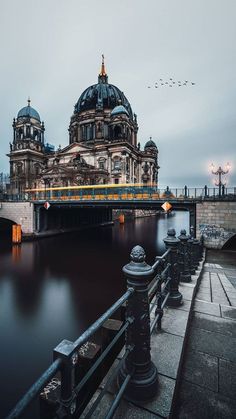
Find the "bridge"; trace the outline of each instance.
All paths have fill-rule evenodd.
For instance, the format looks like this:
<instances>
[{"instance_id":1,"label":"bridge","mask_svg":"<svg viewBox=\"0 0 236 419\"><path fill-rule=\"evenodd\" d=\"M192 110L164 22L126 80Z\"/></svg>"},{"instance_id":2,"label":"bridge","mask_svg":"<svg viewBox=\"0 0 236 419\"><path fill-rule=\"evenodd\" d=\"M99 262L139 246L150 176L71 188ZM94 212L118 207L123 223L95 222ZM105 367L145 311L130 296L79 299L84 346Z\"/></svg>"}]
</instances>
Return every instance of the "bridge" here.
<instances>
[{"instance_id":1,"label":"bridge","mask_svg":"<svg viewBox=\"0 0 236 419\"><path fill-rule=\"evenodd\" d=\"M24 238L44 236L102 224L111 223L113 219L112 210L142 210L163 211L162 206L167 200L171 205L173 210L184 210L190 213L190 225L194 227L197 237L204 236L206 247L221 249L236 238L236 188L225 188L219 196L218 188L190 188L186 187L178 189L168 188L162 190L155 187L140 186L102 185L93 185L95 186L49 188L38 190L29 190L23 194L15 196L7 195L0 203L0 225L8 227L15 223L21 225Z\"/></svg>"}]
</instances>

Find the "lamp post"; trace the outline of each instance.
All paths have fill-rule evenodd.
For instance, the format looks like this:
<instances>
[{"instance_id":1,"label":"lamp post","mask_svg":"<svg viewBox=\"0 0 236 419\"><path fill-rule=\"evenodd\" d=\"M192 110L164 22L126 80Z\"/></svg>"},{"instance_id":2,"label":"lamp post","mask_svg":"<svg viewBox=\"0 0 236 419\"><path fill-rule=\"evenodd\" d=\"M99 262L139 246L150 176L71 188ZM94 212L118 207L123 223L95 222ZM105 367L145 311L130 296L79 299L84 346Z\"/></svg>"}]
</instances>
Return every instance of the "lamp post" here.
<instances>
[{"instance_id":1,"label":"lamp post","mask_svg":"<svg viewBox=\"0 0 236 419\"><path fill-rule=\"evenodd\" d=\"M224 171L221 167L220 165L217 170L214 170L215 167L213 163L211 165L211 173L218 176L218 181L215 182L215 185L219 187L219 197L223 196L222 195L222 187L224 187L226 183L224 182L222 182L222 176L227 174L229 172L230 166L228 162Z\"/></svg>"}]
</instances>

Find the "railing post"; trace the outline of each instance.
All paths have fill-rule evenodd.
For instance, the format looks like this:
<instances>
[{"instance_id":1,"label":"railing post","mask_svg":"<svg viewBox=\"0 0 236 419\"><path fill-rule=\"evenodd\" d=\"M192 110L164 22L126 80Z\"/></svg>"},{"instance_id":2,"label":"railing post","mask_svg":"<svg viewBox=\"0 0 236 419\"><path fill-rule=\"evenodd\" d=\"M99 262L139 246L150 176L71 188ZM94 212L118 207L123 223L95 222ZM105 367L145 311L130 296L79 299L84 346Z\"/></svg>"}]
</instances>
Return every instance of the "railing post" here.
<instances>
[{"instance_id":1,"label":"railing post","mask_svg":"<svg viewBox=\"0 0 236 419\"><path fill-rule=\"evenodd\" d=\"M63 365L61 369L61 402L64 409L61 417L64 418L68 418L72 417L76 410L76 401L73 397L74 377L74 368L78 361L78 355L75 350L73 342L67 340L63 340L54 350L54 359L60 358L63 362ZM66 416L63 416L64 411Z\"/></svg>"},{"instance_id":2,"label":"railing post","mask_svg":"<svg viewBox=\"0 0 236 419\"><path fill-rule=\"evenodd\" d=\"M197 270L200 259L200 241L198 239L194 238L193 241L193 246L194 262L194 266L196 270Z\"/></svg>"},{"instance_id":3,"label":"railing post","mask_svg":"<svg viewBox=\"0 0 236 419\"><path fill-rule=\"evenodd\" d=\"M187 246L187 241L188 243L189 236L186 235L186 230L184 229L182 230L181 230L179 238L180 242L180 281L185 282L189 282L191 281L190 264Z\"/></svg>"},{"instance_id":4,"label":"railing post","mask_svg":"<svg viewBox=\"0 0 236 419\"><path fill-rule=\"evenodd\" d=\"M167 260L171 265L169 269L170 283L169 281L167 292L171 292L167 300L167 305L175 307L181 305L182 301L182 294L180 293L178 288L179 284L179 275L178 256L179 258L178 252L178 248L180 240L174 236L176 235L175 229L168 229L167 236L163 241L164 241L167 250L170 249L170 253L167 257Z\"/></svg>"},{"instance_id":5,"label":"railing post","mask_svg":"<svg viewBox=\"0 0 236 419\"><path fill-rule=\"evenodd\" d=\"M128 328L126 336L126 348L134 347L120 372L118 380L121 386L127 375L132 375L125 392L126 395L129 400L138 402L152 399L156 395L158 383L157 369L151 360L150 347L150 318L149 307L148 288L149 280L154 272L152 267L145 262L145 250L140 246L135 246L131 252L131 262L122 268L127 280L127 288L132 287L135 291L129 299L127 303L126 318L133 318L133 322Z\"/></svg>"},{"instance_id":6,"label":"railing post","mask_svg":"<svg viewBox=\"0 0 236 419\"><path fill-rule=\"evenodd\" d=\"M225 186L223 183L222 188L222 197L224 197L225 193Z\"/></svg>"},{"instance_id":7,"label":"railing post","mask_svg":"<svg viewBox=\"0 0 236 419\"><path fill-rule=\"evenodd\" d=\"M188 196L188 189L186 185L185 184L184 191L184 197L187 198Z\"/></svg>"},{"instance_id":8,"label":"railing post","mask_svg":"<svg viewBox=\"0 0 236 419\"><path fill-rule=\"evenodd\" d=\"M199 241L200 242L199 247L199 260L202 260L203 256L204 242L204 238L202 234Z\"/></svg>"},{"instance_id":9,"label":"railing post","mask_svg":"<svg viewBox=\"0 0 236 419\"><path fill-rule=\"evenodd\" d=\"M193 275L195 274L195 269L194 258L194 254L193 241L194 241L193 237L190 236L188 239L187 244L187 248L189 261L190 269L190 274Z\"/></svg>"}]
</instances>

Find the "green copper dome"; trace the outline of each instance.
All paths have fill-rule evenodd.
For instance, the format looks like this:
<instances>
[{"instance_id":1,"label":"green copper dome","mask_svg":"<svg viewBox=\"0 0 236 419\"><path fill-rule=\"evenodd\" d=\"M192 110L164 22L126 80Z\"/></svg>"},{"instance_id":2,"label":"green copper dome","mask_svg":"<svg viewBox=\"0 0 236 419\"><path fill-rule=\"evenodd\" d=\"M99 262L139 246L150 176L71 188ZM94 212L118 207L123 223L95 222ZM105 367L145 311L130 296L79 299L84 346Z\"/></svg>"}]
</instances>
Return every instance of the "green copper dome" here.
<instances>
[{"instance_id":1,"label":"green copper dome","mask_svg":"<svg viewBox=\"0 0 236 419\"><path fill-rule=\"evenodd\" d=\"M21 118L25 117L29 118L33 118L39 121L40 123L40 116L38 112L33 108L30 105L30 100L28 100L28 106L23 107L18 113L17 116L17 118Z\"/></svg>"}]
</instances>

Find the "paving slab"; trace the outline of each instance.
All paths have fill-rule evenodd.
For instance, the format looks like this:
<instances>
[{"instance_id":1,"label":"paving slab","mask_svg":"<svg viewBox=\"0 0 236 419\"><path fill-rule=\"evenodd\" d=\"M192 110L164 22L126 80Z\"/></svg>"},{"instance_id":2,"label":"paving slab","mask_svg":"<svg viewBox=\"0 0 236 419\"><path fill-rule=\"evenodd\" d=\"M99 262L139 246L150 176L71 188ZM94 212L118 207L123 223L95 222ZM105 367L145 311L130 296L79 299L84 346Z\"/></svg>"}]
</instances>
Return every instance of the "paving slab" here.
<instances>
[{"instance_id":1,"label":"paving slab","mask_svg":"<svg viewBox=\"0 0 236 419\"><path fill-rule=\"evenodd\" d=\"M236 277L234 276L228 276L229 281L230 281L234 288L236 288Z\"/></svg>"},{"instance_id":2,"label":"paving slab","mask_svg":"<svg viewBox=\"0 0 236 419\"><path fill-rule=\"evenodd\" d=\"M236 320L236 308L228 306L229 305L220 305L222 316L224 318L228 318L232 320Z\"/></svg>"},{"instance_id":3,"label":"paving slab","mask_svg":"<svg viewBox=\"0 0 236 419\"><path fill-rule=\"evenodd\" d=\"M226 305L229 304L229 300L226 297L224 293L223 295L223 291L222 293L212 293L212 301L215 303L219 303L219 304L221 303Z\"/></svg>"},{"instance_id":4,"label":"paving slab","mask_svg":"<svg viewBox=\"0 0 236 419\"><path fill-rule=\"evenodd\" d=\"M216 316L221 317L220 305L216 303L211 303L204 301L198 300L196 297L194 304L193 310L199 312Z\"/></svg>"},{"instance_id":5,"label":"paving slab","mask_svg":"<svg viewBox=\"0 0 236 419\"><path fill-rule=\"evenodd\" d=\"M161 417L135 405L126 401L125 399L122 399L117 410L114 415L113 419L154 419L161 418ZM102 400L102 404L99 404L96 409L90 417L94 419L104 419L112 403L114 395L107 392L104 396ZM85 410L80 417L81 419L85 419L86 415L89 411L90 408L100 393L101 390L98 390L93 397L88 405Z\"/></svg>"},{"instance_id":6,"label":"paving slab","mask_svg":"<svg viewBox=\"0 0 236 419\"><path fill-rule=\"evenodd\" d=\"M236 339L217 333L206 330L196 328L192 328L191 333L189 339L189 346L191 350L199 351L215 356L226 359L233 362L236 362L236 350L235 352Z\"/></svg>"},{"instance_id":7,"label":"paving slab","mask_svg":"<svg viewBox=\"0 0 236 419\"><path fill-rule=\"evenodd\" d=\"M178 307L175 307L175 310L177 310L190 311L191 301L189 300L185 300L187 299L183 298L182 303L183 304Z\"/></svg>"},{"instance_id":8,"label":"paving slab","mask_svg":"<svg viewBox=\"0 0 236 419\"><path fill-rule=\"evenodd\" d=\"M171 378L176 379L180 361L181 354L182 352L183 338L176 335L172 335L168 333L161 331L156 334L154 333L151 339L151 356L153 361L157 368L158 372Z\"/></svg>"},{"instance_id":9,"label":"paving slab","mask_svg":"<svg viewBox=\"0 0 236 419\"><path fill-rule=\"evenodd\" d=\"M224 359L219 359L219 392L225 395L226 396L236 400L236 364Z\"/></svg>"},{"instance_id":10,"label":"paving slab","mask_svg":"<svg viewBox=\"0 0 236 419\"><path fill-rule=\"evenodd\" d=\"M167 308L164 315L162 319L162 329L163 331L168 330L168 333L184 337L185 335L188 318L189 314L187 311L181 310L176 311L172 309L173 310L171 310Z\"/></svg>"},{"instance_id":11,"label":"paving slab","mask_svg":"<svg viewBox=\"0 0 236 419\"><path fill-rule=\"evenodd\" d=\"M182 378L190 382L209 389L213 391L218 391L218 358L201 352L189 351L188 356L184 364Z\"/></svg>"},{"instance_id":12,"label":"paving slab","mask_svg":"<svg viewBox=\"0 0 236 419\"><path fill-rule=\"evenodd\" d=\"M196 298L203 301L211 302L211 294L209 290L209 292L205 292L205 289L204 291L200 290L199 290L196 295Z\"/></svg>"},{"instance_id":13,"label":"paving slab","mask_svg":"<svg viewBox=\"0 0 236 419\"><path fill-rule=\"evenodd\" d=\"M199 287L199 290L204 290L206 288L208 290L211 288L210 283L210 281L205 281L203 284L202 281Z\"/></svg>"},{"instance_id":14,"label":"paving slab","mask_svg":"<svg viewBox=\"0 0 236 419\"><path fill-rule=\"evenodd\" d=\"M218 333L227 336L236 338L236 331L235 322L233 322L229 319L213 316L209 314L195 312L192 319L192 326L195 327L209 331Z\"/></svg>"},{"instance_id":15,"label":"paving slab","mask_svg":"<svg viewBox=\"0 0 236 419\"><path fill-rule=\"evenodd\" d=\"M174 391L175 381L167 377L163 376L159 374L158 391L156 398L149 402L140 404L139 406L138 402L136 405L140 407L143 406L145 409L153 414L158 414L162 416L163 417L168 417L171 409L173 392Z\"/></svg>"},{"instance_id":16,"label":"paving slab","mask_svg":"<svg viewBox=\"0 0 236 419\"><path fill-rule=\"evenodd\" d=\"M194 285L187 286L187 284L184 284L182 282L179 286L179 290L182 294L184 296L185 300L187 300L191 301L193 296Z\"/></svg>"},{"instance_id":17,"label":"paving slab","mask_svg":"<svg viewBox=\"0 0 236 419\"><path fill-rule=\"evenodd\" d=\"M230 305L233 307L236 307L236 298L233 298L229 296Z\"/></svg>"},{"instance_id":18,"label":"paving slab","mask_svg":"<svg viewBox=\"0 0 236 419\"><path fill-rule=\"evenodd\" d=\"M183 380L180 391L180 395L178 400L177 413L173 418L184 419L235 419L236 415L236 402L229 398L219 394L198 386L187 381Z\"/></svg>"}]
</instances>

